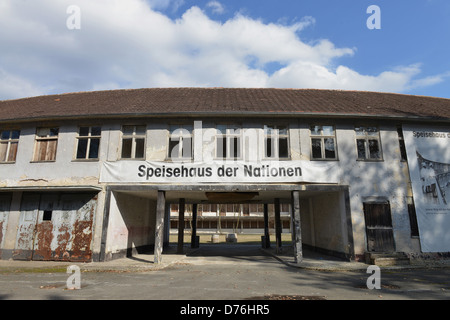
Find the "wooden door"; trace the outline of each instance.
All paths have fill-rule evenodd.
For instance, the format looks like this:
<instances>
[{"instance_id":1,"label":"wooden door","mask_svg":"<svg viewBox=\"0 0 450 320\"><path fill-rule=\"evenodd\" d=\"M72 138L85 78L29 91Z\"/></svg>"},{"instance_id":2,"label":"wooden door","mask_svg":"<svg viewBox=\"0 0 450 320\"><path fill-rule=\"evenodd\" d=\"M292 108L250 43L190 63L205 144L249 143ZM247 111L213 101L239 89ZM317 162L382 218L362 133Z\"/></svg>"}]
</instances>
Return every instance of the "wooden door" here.
<instances>
[{"instance_id":1,"label":"wooden door","mask_svg":"<svg viewBox=\"0 0 450 320\"><path fill-rule=\"evenodd\" d=\"M384 203L364 203L364 212L366 228L367 244L367 250L370 252L395 252L395 247L393 233L390 204L386 202Z\"/></svg>"}]
</instances>

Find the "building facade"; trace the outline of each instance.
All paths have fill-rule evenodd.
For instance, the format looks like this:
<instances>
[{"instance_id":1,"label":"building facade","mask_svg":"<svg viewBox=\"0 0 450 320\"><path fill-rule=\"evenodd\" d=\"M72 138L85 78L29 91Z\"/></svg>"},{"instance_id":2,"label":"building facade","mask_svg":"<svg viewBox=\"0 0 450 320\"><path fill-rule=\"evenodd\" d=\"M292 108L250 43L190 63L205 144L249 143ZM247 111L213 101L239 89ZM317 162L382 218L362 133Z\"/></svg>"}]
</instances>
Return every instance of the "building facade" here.
<instances>
[{"instance_id":1,"label":"building facade","mask_svg":"<svg viewBox=\"0 0 450 320\"><path fill-rule=\"evenodd\" d=\"M318 90L169 88L88 92L0 101L0 259L92 261L104 261L146 250L154 250L156 263L160 261L164 243L169 239L171 208L179 212L176 228L183 233L186 205L191 205L195 231L218 222L207 215L238 207L242 214L240 229L252 229L252 211L264 216L269 204L274 208L276 234L292 231L295 256L300 263L304 245L354 260L362 260L369 252L402 252L412 257L430 254L447 254L450 250L450 153L450 100L436 98L380 93ZM225 229L237 231L234 219ZM257 227L266 232L265 219L261 220Z\"/></svg>"}]
</instances>

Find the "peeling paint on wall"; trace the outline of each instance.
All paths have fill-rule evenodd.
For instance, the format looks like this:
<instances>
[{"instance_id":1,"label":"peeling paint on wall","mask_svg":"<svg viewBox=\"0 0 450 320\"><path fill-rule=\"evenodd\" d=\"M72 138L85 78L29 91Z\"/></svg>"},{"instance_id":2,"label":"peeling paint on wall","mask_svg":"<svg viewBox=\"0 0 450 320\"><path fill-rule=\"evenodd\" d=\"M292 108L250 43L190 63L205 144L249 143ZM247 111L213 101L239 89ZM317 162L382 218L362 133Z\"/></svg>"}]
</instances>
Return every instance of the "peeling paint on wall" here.
<instances>
[{"instance_id":1,"label":"peeling paint on wall","mask_svg":"<svg viewBox=\"0 0 450 320\"><path fill-rule=\"evenodd\" d=\"M92 257L91 243L92 239L92 229L97 200L97 196L90 194L49 193L35 194L30 193L24 195L22 202L21 216L13 258L19 260L52 260L75 261L90 261Z\"/></svg>"}]
</instances>

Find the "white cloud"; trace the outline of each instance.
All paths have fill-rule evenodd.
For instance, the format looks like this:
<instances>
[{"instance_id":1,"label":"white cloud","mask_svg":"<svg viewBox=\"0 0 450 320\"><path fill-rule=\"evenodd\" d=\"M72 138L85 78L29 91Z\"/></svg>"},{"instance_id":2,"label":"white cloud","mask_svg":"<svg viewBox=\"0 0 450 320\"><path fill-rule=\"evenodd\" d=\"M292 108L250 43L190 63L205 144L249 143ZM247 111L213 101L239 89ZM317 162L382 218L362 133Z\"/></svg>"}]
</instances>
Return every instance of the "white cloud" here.
<instances>
[{"instance_id":1,"label":"white cloud","mask_svg":"<svg viewBox=\"0 0 450 320\"><path fill-rule=\"evenodd\" d=\"M25 95L28 96L34 96L43 94L44 92L39 90L35 84L31 83L26 79L23 79L17 76L10 74L4 70L0 68L0 97L10 98L21 97Z\"/></svg>"},{"instance_id":2,"label":"white cloud","mask_svg":"<svg viewBox=\"0 0 450 320\"><path fill-rule=\"evenodd\" d=\"M223 23L212 19L198 7L194 6L184 12L180 19L174 20L156 9L178 8L181 0L95 0L78 0L77 4L81 10L81 30L68 30L66 26L67 8L74 1L66 0L50 0L28 1L4 0L0 3L0 29L9 31L0 33L2 48L0 52L0 99L28 96L40 94L122 88L181 86L324 88L403 92L415 87L421 87L438 83L444 78L439 75L420 79L421 65L414 65L388 70L377 75L365 75L337 63L341 57L352 57L357 51L353 48L338 48L330 40L319 39L313 43L304 43L298 34L316 22L313 17L305 17L299 22L289 25L267 23L238 14ZM211 1L206 7L219 11L224 8L218 1ZM268 64L278 66L275 70L267 71Z\"/></svg>"},{"instance_id":3,"label":"white cloud","mask_svg":"<svg viewBox=\"0 0 450 320\"><path fill-rule=\"evenodd\" d=\"M217 1L211 1L206 4L206 6L209 8L211 8L212 12L216 14L220 14L224 13L225 9L221 3Z\"/></svg>"}]
</instances>

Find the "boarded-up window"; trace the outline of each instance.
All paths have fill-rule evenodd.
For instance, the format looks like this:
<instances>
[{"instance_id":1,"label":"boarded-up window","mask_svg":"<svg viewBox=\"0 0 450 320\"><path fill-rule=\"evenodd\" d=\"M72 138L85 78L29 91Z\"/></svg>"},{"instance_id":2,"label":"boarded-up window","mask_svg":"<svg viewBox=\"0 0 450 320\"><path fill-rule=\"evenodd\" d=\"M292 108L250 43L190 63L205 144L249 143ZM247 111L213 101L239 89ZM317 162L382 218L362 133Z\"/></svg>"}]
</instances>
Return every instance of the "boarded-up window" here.
<instances>
[{"instance_id":1,"label":"boarded-up window","mask_svg":"<svg viewBox=\"0 0 450 320\"><path fill-rule=\"evenodd\" d=\"M0 131L0 162L15 162L19 140L20 134L20 130L6 130L4 131Z\"/></svg>"},{"instance_id":2,"label":"boarded-up window","mask_svg":"<svg viewBox=\"0 0 450 320\"><path fill-rule=\"evenodd\" d=\"M56 158L57 144L58 140L59 128L38 128L36 134L36 138L34 156L33 161L54 161Z\"/></svg>"}]
</instances>

